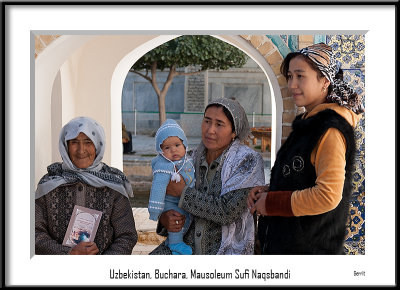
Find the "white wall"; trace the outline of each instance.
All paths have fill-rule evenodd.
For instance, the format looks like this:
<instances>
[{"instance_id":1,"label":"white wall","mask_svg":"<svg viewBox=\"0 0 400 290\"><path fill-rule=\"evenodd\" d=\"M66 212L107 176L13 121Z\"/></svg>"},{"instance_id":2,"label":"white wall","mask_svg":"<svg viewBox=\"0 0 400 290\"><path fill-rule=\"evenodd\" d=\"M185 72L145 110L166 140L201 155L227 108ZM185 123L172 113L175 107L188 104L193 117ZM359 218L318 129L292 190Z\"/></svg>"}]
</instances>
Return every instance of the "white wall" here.
<instances>
[{"instance_id":1,"label":"white wall","mask_svg":"<svg viewBox=\"0 0 400 290\"><path fill-rule=\"evenodd\" d=\"M52 122L59 123L59 120L52 120L52 95L54 82L62 64L70 57L72 52L94 36L64 36L57 39L48 46L35 60L35 113L34 111L35 119L35 185L46 172L46 167L53 162L53 151L58 149L58 145L56 148L52 147L54 138L58 139L58 134L52 133ZM55 90L59 90L62 85L62 79L60 84L56 82ZM59 93L55 91L55 96Z\"/></svg>"},{"instance_id":2,"label":"white wall","mask_svg":"<svg viewBox=\"0 0 400 290\"><path fill-rule=\"evenodd\" d=\"M54 142L54 139L58 140L58 133L62 126L75 116L88 116L98 121L104 128L106 135L106 149L103 161L111 166L122 169L123 165L121 139L121 100L123 84L130 66L148 51L180 35L96 35L86 36L63 36L56 40L39 55L35 62L35 184L46 173L46 169L49 164L61 160L58 156L58 142ZM246 42L238 36L223 36L219 39L226 40L239 47L251 56L261 66L268 76L274 75L269 66L259 53ZM274 76L271 91L275 99L280 91ZM280 141L281 126L279 122L274 125ZM276 137L271 138L274 145ZM52 92L54 97L52 106ZM55 109L58 114L53 114ZM273 150L271 156L275 155Z\"/></svg>"},{"instance_id":3,"label":"white wall","mask_svg":"<svg viewBox=\"0 0 400 290\"><path fill-rule=\"evenodd\" d=\"M94 118L105 128L107 147L103 161L112 166L122 169L121 122L121 101L122 85L119 94L114 94L111 99L111 87L114 71L120 61L128 54L157 36L135 35L107 35L95 36L63 36L57 39L38 56L35 62L35 185L46 172L48 164L61 160L58 155L58 142L54 142L54 139L58 140L59 129L71 119L77 116L88 116ZM121 79L126 76L127 70L120 74ZM58 98L60 89L62 96L61 103ZM58 114L51 114L53 101L53 113L56 109ZM120 157L112 160L111 155ZM61 104L62 108L56 108L57 104ZM52 100L52 91L55 98ZM56 80L57 73L59 76Z\"/></svg>"}]
</instances>

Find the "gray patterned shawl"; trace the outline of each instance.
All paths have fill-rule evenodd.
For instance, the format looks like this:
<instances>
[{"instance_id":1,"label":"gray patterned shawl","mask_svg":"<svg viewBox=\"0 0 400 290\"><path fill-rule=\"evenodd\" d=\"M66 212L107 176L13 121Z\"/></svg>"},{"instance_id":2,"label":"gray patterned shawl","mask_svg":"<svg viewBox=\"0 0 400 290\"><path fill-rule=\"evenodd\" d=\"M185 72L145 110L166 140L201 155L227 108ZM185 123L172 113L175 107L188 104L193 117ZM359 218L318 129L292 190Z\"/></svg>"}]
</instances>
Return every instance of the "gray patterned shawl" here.
<instances>
[{"instance_id":1,"label":"gray patterned shawl","mask_svg":"<svg viewBox=\"0 0 400 290\"><path fill-rule=\"evenodd\" d=\"M125 196L133 196L132 188L124 173L117 169L106 165L105 163L101 162L105 151L105 136L104 129L93 119L86 117L78 117L73 119L62 128L59 138L59 149L63 162L50 164L47 169L48 173L42 177L38 184L35 196L35 199L39 198L61 185L80 181L95 187L102 187L106 186L119 192ZM75 166L69 158L67 141L76 138L81 132L91 139L96 149L96 157L92 165L84 169L80 169Z\"/></svg>"},{"instance_id":2,"label":"gray patterned shawl","mask_svg":"<svg viewBox=\"0 0 400 290\"><path fill-rule=\"evenodd\" d=\"M265 180L263 160L262 156L245 145L241 144L239 140L235 140L230 147L228 151L222 168L221 175L222 187L221 196L231 191L243 188L265 185ZM217 254L245 254L250 255L254 254L254 249L255 237L254 233L255 229L253 216L247 208L239 219L229 225L222 227L222 237L221 246Z\"/></svg>"},{"instance_id":3,"label":"gray patterned shawl","mask_svg":"<svg viewBox=\"0 0 400 290\"><path fill-rule=\"evenodd\" d=\"M223 162L221 174L222 187L221 196L231 191L239 189L252 187L265 184L263 160L261 155L242 143L251 135L250 129L245 111L238 101L229 99L222 98L209 103L207 107L212 104L219 104L227 108L233 117L237 139L233 141L227 150L225 158ZM254 254L254 220L248 209L234 222L229 225L222 226L222 237L220 249L217 254ZM201 153L206 151L206 149L202 141L194 153L196 171L196 189L201 185L197 183L200 178L198 175L200 171L198 167L200 163Z\"/></svg>"}]
</instances>

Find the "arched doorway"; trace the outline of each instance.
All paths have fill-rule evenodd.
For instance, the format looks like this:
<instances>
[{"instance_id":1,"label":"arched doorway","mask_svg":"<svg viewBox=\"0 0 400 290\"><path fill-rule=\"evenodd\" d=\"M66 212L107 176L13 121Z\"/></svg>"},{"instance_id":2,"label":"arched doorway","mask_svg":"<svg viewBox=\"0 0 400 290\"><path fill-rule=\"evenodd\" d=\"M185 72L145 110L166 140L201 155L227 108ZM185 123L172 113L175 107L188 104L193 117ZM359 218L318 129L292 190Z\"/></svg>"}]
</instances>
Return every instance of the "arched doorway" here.
<instances>
[{"instance_id":1,"label":"arched doorway","mask_svg":"<svg viewBox=\"0 0 400 290\"><path fill-rule=\"evenodd\" d=\"M276 152L279 148L282 134L282 120L281 115L283 110L282 105L282 98L280 88L276 78L275 74L263 56L252 46L241 37L233 35L231 36L225 36L211 35L234 46L243 51L258 64L266 76L270 87L272 106L272 125L271 164L274 162ZM111 97L113 105L112 114L117 115L121 110L120 108L123 84L125 80L126 75L133 63L150 50L170 40L179 36L178 34L174 36L160 36L152 40L133 50L123 58L117 66L113 74ZM121 121L120 116L118 122L115 126L120 126ZM116 122L117 118L111 118Z\"/></svg>"},{"instance_id":2,"label":"arched doorway","mask_svg":"<svg viewBox=\"0 0 400 290\"><path fill-rule=\"evenodd\" d=\"M56 141L61 127L71 118L80 115L87 115L99 120L105 129L109 148L104 158L105 162L117 168L122 168L121 123L121 94L124 80L127 72L133 63L148 51L180 35L71 35L61 36L51 43L37 58L35 64L35 183L45 174L47 165L57 161L58 151L58 145ZM272 159L280 145L282 127L281 124L282 100L280 88L275 74L268 63L255 47L240 36L234 35L225 36L221 35L212 35L235 46L244 51L248 55L262 68L271 86L273 114Z\"/></svg>"}]
</instances>

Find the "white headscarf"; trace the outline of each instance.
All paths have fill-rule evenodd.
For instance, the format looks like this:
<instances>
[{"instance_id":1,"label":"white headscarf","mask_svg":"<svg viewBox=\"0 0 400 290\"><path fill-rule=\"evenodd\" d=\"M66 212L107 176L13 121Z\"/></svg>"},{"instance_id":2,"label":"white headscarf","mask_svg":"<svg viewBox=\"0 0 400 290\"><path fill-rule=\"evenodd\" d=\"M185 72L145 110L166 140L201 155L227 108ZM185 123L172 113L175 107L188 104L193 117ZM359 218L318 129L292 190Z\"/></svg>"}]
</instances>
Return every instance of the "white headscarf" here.
<instances>
[{"instance_id":1,"label":"white headscarf","mask_svg":"<svg viewBox=\"0 0 400 290\"><path fill-rule=\"evenodd\" d=\"M48 172L39 182L36 192L36 199L46 194L61 185L80 181L95 187L108 187L117 191L127 197L129 196L133 197L132 187L123 172L115 168L107 166L105 163L101 162L105 151L105 135L103 127L93 119L86 117L78 117L73 119L62 128L59 138L59 149L63 162L61 163L54 163L47 167ZM77 137L80 133L84 133L87 137L91 139L96 149L96 156L92 165L84 169L77 168L72 162L68 154L68 141Z\"/></svg>"}]
</instances>

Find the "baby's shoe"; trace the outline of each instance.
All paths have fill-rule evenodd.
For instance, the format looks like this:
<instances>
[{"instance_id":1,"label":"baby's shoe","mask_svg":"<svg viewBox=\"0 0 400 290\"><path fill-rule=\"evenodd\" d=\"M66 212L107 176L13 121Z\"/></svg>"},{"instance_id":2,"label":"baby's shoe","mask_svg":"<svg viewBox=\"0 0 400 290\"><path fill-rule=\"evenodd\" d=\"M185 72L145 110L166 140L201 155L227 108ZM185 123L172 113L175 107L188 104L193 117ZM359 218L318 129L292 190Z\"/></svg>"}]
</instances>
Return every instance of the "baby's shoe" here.
<instances>
[{"instance_id":1,"label":"baby's shoe","mask_svg":"<svg viewBox=\"0 0 400 290\"><path fill-rule=\"evenodd\" d=\"M191 255L192 253L192 248L184 243L183 242L179 242L181 243L169 244L169 248L171 249L173 255Z\"/></svg>"}]
</instances>

